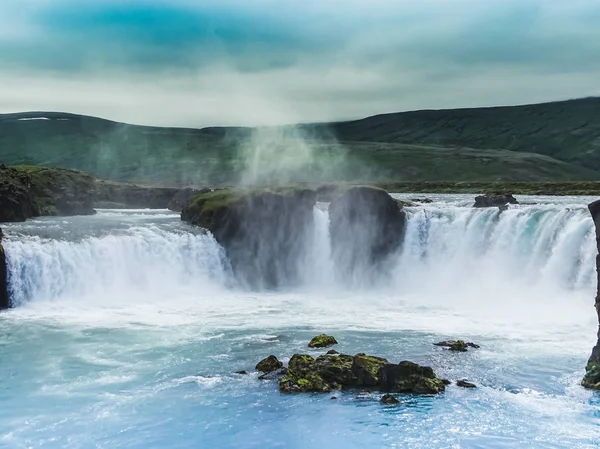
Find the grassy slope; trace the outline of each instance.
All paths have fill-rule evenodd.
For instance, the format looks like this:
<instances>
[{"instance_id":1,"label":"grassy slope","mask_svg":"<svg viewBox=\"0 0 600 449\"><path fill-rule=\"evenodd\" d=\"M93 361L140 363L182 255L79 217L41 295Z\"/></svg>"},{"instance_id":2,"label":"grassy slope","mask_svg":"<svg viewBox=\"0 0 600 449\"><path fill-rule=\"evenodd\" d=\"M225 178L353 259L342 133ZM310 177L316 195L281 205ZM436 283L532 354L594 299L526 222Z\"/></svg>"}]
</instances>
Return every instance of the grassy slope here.
<instances>
[{"instance_id":1,"label":"grassy slope","mask_svg":"<svg viewBox=\"0 0 600 449\"><path fill-rule=\"evenodd\" d=\"M230 184L242 179L255 155L258 167L270 165L284 153L293 162L285 167L274 165L270 173L272 179L282 176L288 181L533 181L600 180L600 98L518 107L414 112L376 116L357 121L325 125L306 125L301 128L303 136L312 136L300 145L290 140L277 143L281 148L266 155L245 149L252 130L241 128L208 128L202 129L162 128L128 125L90 117L56 113L32 113L0 115L0 161L9 164L31 164L80 169L108 179L175 184ZM33 117L46 117L50 120L18 120ZM340 143L331 140L332 133L344 142ZM312 156L308 157L294 154L305 151ZM259 141L252 149L262 149ZM266 140L271 147L274 140Z\"/></svg>"},{"instance_id":2,"label":"grassy slope","mask_svg":"<svg viewBox=\"0 0 600 449\"><path fill-rule=\"evenodd\" d=\"M324 125L343 141L361 141L449 146L460 146L483 149L505 149L513 151L541 153L566 162L575 162L593 169L600 169L600 97L521 106L443 110L428 110L377 115L360 120Z\"/></svg>"}]
</instances>

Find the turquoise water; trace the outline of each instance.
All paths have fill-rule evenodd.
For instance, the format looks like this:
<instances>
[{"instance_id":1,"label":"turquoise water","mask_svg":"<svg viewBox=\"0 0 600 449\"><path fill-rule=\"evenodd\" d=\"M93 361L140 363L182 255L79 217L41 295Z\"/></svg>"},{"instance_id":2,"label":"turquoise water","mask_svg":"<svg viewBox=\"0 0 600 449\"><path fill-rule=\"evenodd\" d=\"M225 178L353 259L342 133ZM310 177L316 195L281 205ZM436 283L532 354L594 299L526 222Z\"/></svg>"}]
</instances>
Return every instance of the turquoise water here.
<instances>
[{"instance_id":1,"label":"turquoise water","mask_svg":"<svg viewBox=\"0 0 600 449\"><path fill-rule=\"evenodd\" d=\"M211 238L181 224L176 216L163 211L101 212L98 216L39 220L4 227L18 307L0 315L0 448L92 448L355 448L590 448L600 446L600 397L578 386L595 337L593 243L592 226L581 199L512 209L502 218L461 206L462 197L442 197L425 212L413 209L405 250L398 258L393 282L372 290L349 289L330 281L326 237L326 213L317 210L314 249L306 268L306 284L302 289L273 292L242 292L230 284L224 256ZM396 362L407 359L432 366L438 375L454 380L466 378L480 387L473 391L452 386L436 397L399 396L401 404L391 407L380 404L378 393L356 391L319 395L282 395L272 381L259 381L252 367L262 358L273 353L286 362L296 352L323 353L306 348L309 338L324 331L337 336L339 352L377 354ZM454 355L431 344L447 338L464 338L482 345L482 349ZM250 372L247 376L233 374L240 369Z\"/></svg>"}]
</instances>

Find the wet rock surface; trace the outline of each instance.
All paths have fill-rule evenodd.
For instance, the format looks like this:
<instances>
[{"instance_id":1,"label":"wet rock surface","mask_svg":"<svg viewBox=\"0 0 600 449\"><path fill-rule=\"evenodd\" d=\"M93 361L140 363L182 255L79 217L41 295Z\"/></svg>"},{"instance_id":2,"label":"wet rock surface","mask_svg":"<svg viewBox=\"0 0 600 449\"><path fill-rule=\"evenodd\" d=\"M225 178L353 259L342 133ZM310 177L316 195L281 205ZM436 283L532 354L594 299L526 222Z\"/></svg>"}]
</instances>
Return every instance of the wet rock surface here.
<instances>
[{"instance_id":1,"label":"wet rock surface","mask_svg":"<svg viewBox=\"0 0 600 449\"><path fill-rule=\"evenodd\" d=\"M198 195L192 198L184 207L181 214L182 220L209 230L226 251L234 275L242 286L253 289L275 288L281 285L289 286L297 284L300 278L298 261L305 253L313 222L313 209L316 203L316 191L304 188L291 188L287 189L222 190Z\"/></svg>"},{"instance_id":2,"label":"wet rock surface","mask_svg":"<svg viewBox=\"0 0 600 449\"><path fill-rule=\"evenodd\" d=\"M452 351L457 352L467 352L469 348L475 349L479 349L481 347L474 343L470 342L466 342L463 340L449 340L445 341L434 343L435 346L445 347Z\"/></svg>"},{"instance_id":3,"label":"wet rock surface","mask_svg":"<svg viewBox=\"0 0 600 449\"><path fill-rule=\"evenodd\" d=\"M507 194L505 195L480 195L475 198L475 203L473 207L477 208L498 207L503 207L509 204L519 204L512 194Z\"/></svg>"},{"instance_id":4,"label":"wet rock surface","mask_svg":"<svg viewBox=\"0 0 600 449\"><path fill-rule=\"evenodd\" d=\"M338 344L337 343L336 339L332 336L324 334L316 336L309 342L308 347L311 348L323 348Z\"/></svg>"},{"instance_id":5,"label":"wet rock surface","mask_svg":"<svg viewBox=\"0 0 600 449\"><path fill-rule=\"evenodd\" d=\"M339 276L350 280L358 278L364 279L384 273L388 257L396 251L401 244L404 235L406 224L406 215L396 200L383 190L369 187L354 187L349 189L341 196L332 201L329 208L332 257Z\"/></svg>"}]
</instances>

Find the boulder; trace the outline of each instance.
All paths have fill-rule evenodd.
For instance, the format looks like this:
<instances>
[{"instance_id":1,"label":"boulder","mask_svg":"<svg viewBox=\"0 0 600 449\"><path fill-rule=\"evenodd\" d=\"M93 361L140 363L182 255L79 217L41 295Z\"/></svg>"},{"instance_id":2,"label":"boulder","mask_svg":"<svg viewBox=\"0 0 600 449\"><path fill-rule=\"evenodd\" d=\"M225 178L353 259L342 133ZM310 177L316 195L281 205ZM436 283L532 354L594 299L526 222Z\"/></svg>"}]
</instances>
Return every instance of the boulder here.
<instances>
[{"instance_id":1,"label":"boulder","mask_svg":"<svg viewBox=\"0 0 600 449\"><path fill-rule=\"evenodd\" d=\"M595 299L595 306L596 312L599 322L599 326L597 336L598 340L592 351L591 355L586 366L586 373L581 383L584 387L597 390L600 390L600 199L594 202L589 204L588 208L592 216L594 222L596 235L596 243L599 253L599 254L596 258L596 269L598 274L597 283L597 293Z\"/></svg>"},{"instance_id":2,"label":"boulder","mask_svg":"<svg viewBox=\"0 0 600 449\"><path fill-rule=\"evenodd\" d=\"M283 363L277 359L274 355L271 355L266 358L260 361L256 366L256 370L265 373L269 373L283 367Z\"/></svg>"},{"instance_id":3,"label":"boulder","mask_svg":"<svg viewBox=\"0 0 600 449\"><path fill-rule=\"evenodd\" d=\"M184 207L189 201L192 198L199 195L211 192L211 189L206 188L200 189L188 188L178 190L168 203L167 208L173 211L177 212L181 212Z\"/></svg>"},{"instance_id":4,"label":"boulder","mask_svg":"<svg viewBox=\"0 0 600 449\"><path fill-rule=\"evenodd\" d=\"M457 386L465 388L477 388L477 386L476 385L465 380L458 380L456 383Z\"/></svg>"},{"instance_id":5,"label":"boulder","mask_svg":"<svg viewBox=\"0 0 600 449\"><path fill-rule=\"evenodd\" d=\"M352 386L357 384L357 379L352 369L353 365L353 357L348 355L341 354L339 355L325 355L317 357L314 368L323 379L330 384L337 386Z\"/></svg>"},{"instance_id":6,"label":"boulder","mask_svg":"<svg viewBox=\"0 0 600 449\"><path fill-rule=\"evenodd\" d=\"M395 405L399 404L399 401L392 395L390 394L386 394L381 398L380 402L387 405Z\"/></svg>"},{"instance_id":7,"label":"boulder","mask_svg":"<svg viewBox=\"0 0 600 449\"><path fill-rule=\"evenodd\" d=\"M333 349L330 350L325 354L329 355L333 355L340 354L339 352Z\"/></svg>"},{"instance_id":8,"label":"boulder","mask_svg":"<svg viewBox=\"0 0 600 449\"><path fill-rule=\"evenodd\" d=\"M329 208L332 255L338 276L348 280L368 280L383 273L388 257L400 247L406 227L406 216L400 205L384 190L368 187L354 187L349 189L341 196L332 201Z\"/></svg>"},{"instance_id":9,"label":"boulder","mask_svg":"<svg viewBox=\"0 0 600 449\"><path fill-rule=\"evenodd\" d=\"M475 203L473 207L477 208L498 207L502 207L508 204L519 204L512 194L504 194L502 195L480 195L475 198Z\"/></svg>"},{"instance_id":10,"label":"boulder","mask_svg":"<svg viewBox=\"0 0 600 449\"><path fill-rule=\"evenodd\" d=\"M408 361L404 361L397 364L388 364L382 367L379 374L381 391L395 393L435 394L445 391L445 383L435 375L432 368L419 365Z\"/></svg>"},{"instance_id":11,"label":"boulder","mask_svg":"<svg viewBox=\"0 0 600 449\"><path fill-rule=\"evenodd\" d=\"M330 336L325 334L321 334L316 336L309 342L308 347L313 348L323 348L338 344L336 340L333 336Z\"/></svg>"},{"instance_id":12,"label":"boulder","mask_svg":"<svg viewBox=\"0 0 600 449\"><path fill-rule=\"evenodd\" d=\"M289 393L310 392L328 392L332 391L333 387L323 379L316 369L316 361L311 356L307 355L295 354L290 360L286 377L280 380L279 385L280 391Z\"/></svg>"},{"instance_id":13,"label":"boulder","mask_svg":"<svg viewBox=\"0 0 600 449\"><path fill-rule=\"evenodd\" d=\"M381 368L390 363L387 359L373 356L368 356L364 354L358 354L353 359L352 368L352 372L356 378L356 385L363 387L374 387L378 385L380 381L379 377Z\"/></svg>"},{"instance_id":14,"label":"boulder","mask_svg":"<svg viewBox=\"0 0 600 449\"><path fill-rule=\"evenodd\" d=\"M181 214L182 220L209 230L226 251L233 273L241 285L251 289L277 288L282 285L289 286L300 282L299 261L304 256L313 227L313 209L316 203L316 192L302 187L276 190L261 189L255 190L221 190L195 196L184 207Z\"/></svg>"}]
</instances>

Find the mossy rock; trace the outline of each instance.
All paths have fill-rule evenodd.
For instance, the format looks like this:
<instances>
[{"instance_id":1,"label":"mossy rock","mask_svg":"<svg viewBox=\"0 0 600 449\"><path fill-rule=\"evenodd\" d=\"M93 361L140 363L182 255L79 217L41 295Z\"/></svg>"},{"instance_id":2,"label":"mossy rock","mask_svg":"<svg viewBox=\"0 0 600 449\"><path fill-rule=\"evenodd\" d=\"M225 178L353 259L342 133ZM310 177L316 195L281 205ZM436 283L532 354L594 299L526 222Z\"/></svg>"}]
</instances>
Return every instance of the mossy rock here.
<instances>
[{"instance_id":1,"label":"mossy rock","mask_svg":"<svg viewBox=\"0 0 600 449\"><path fill-rule=\"evenodd\" d=\"M379 373L380 383L380 389L385 392L402 393L429 394L436 394L445 391L445 384L443 380L438 378L431 367L423 366L417 364L409 361L404 361L397 364L389 364L382 367Z\"/></svg>"},{"instance_id":2,"label":"mossy rock","mask_svg":"<svg viewBox=\"0 0 600 449\"><path fill-rule=\"evenodd\" d=\"M283 363L277 359L274 355L271 355L266 358L260 361L256 366L256 370L265 373L269 373L277 370L283 367Z\"/></svg>"},{"instance_id":3,"label":"mossy rock","mask_svg":"<svg viewBox=\"0 0 600 449\"><path fill-rule=\"evenodd\" d=\"M600 362L589 362L586 367L586 373L581 383L582 386L586 388L596 390L600 390Z\"/></svg>"},{"instance_id":4,"label":"mossy rock","mask_svg":"<svg viewBox=\"0 0 600 449\"><path fill-rule=\"evenodd\" d=\"M365 355L363 354L358 354L353 358L352 369L352 373L356 376L357 382L357 386L372 387L379 385L379 373L382 367L390 363L386 358Z\"/></svg>"},{"instance_id":5,"label":"mossy rock","mask_svg":"<svg viewBox=\"0 0 600 449\"><path fill-rule=\"evenodd\" d=\"M457 340L452 344L450 345L449 350L456 352L468 352L467 345L463 340Z\"/></svg>"},{"instance_id":6,"label":"mossy rock","mask_svg":"<svg viewBox=\"0 0 600 449\"><path fill-rule=\"evenodd\" d=\"M340 354L338 355L323 355L316 358L315 365L316 370L323 379L331 384L342 386L351 386L356 385L357 380L352 370L353 362L353 357L348 355Z\"/></svg>"},{"instance_id":7,"label":"mossy rock","mask_svg":"<svg viewBox=\"0 0 600 449\"><path fill-rule=\"evenodd\" d=\"M323 348L332 346L338 344L338 343L334 337L324 334L316 336L309 342L308 347L313 348Z\"/></svg>"},{"instance_id":8,"label":"mossy rock","mask_svg":"<svg viewBox=\"0 0 600 449\"><path fill-rule=\"evenodd\" d=\"M301 393L305 392L326 393L330 392L334 389L318 375L313 373L300 378L286 377L280 381L279 386L281 392L290 393Z\"/></svg>"}]
</instances>

